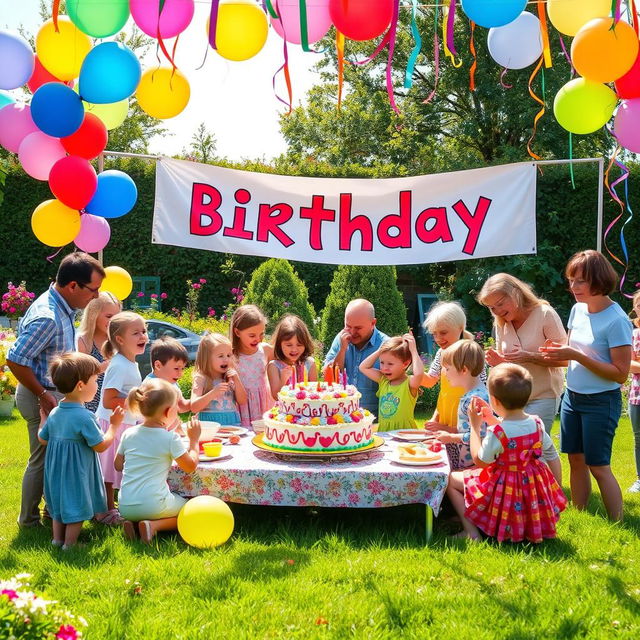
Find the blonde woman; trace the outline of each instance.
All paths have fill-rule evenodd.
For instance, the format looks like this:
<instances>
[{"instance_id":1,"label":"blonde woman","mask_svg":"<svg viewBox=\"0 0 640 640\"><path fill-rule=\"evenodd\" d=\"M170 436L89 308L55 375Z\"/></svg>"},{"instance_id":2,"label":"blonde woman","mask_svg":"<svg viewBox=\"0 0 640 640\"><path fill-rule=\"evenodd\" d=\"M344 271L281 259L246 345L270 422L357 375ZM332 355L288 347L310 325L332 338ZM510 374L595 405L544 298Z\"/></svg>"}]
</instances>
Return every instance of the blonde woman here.
<instances>
[{"instance_id":1,"label":"blonde woman","mask_svg":"<svg viewBox=\"0 0 640 640\"><path fill-rule=\"evenodd\" d=\"M490 277L484 284L477 298L479 302L490 310L494 318L496 348L486 351L487 362L491 367L504 362L516 363L528 370L533 380L533 386L529 401L525 408L526 413L540 416L545 426L545 430L549 433L556 415L564 385L563 368L567 363L547 360L538 349L550 341L564 344L567 340L567 334L557 313L546 301L537 297L530 286L510 274L499 273Z\"/></svg>"},{"instance_id":2,"label":"blonde woman","mask_svg":"<svg viewBox=\"0 0 640 640\"><path fill-rule=\"evenodd\" d=\"M100 363L100 373L98 377L98 386L96 396L89 402L85 403L85 407L95 413L98 407L104 374L110 362L102 356L102 348L108 337L108 328L111 318L122 310L121 302L111 293L104 291L99 294L98 298L92 300L84 310L77 336L77 351L90 355Z\"/></svg>"}]
</instances>

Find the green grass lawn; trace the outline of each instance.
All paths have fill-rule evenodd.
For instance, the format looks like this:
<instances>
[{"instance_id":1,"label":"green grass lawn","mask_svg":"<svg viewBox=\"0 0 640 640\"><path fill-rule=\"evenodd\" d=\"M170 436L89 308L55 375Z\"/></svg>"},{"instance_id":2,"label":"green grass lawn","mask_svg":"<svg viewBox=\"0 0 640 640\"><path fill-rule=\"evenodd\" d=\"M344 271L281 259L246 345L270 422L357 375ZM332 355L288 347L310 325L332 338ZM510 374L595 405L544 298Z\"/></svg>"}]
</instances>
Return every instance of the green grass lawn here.
<instances>
[{"instance_id":1,"label":"green grass lawn","mask_svg":"<svg viewBox=\"0 0 640 640\"><path fill-rule=\"evenodd\" d=\"M626 519L623 525L612 525L603 518L599 497L595 494L589 512L579 513L570 507L560 519L558 539L537 546L484 543L475 544L446 537L455 530L452 524L436 518L433 545L424 547L424 507L420 505L378 510L319 510L232 505L236 521L235 533L225 547L203 552L188 547L175 535L163 536L150 546L125 541L120 530L86 524L80 539L83 546L68 552L51 549L49 529L20 531L15 523L18 514L21 478L27 455L26 428L15 411L13 419L0 419L0 577L26 571L33 574L33 585L89 621L86 638L436 638L511 639L640 637L640 497L625 494ZM621 421L615 445L614 469L625 491L634 478L631 428L627 419Z\"/></svg>"}]
</instances>

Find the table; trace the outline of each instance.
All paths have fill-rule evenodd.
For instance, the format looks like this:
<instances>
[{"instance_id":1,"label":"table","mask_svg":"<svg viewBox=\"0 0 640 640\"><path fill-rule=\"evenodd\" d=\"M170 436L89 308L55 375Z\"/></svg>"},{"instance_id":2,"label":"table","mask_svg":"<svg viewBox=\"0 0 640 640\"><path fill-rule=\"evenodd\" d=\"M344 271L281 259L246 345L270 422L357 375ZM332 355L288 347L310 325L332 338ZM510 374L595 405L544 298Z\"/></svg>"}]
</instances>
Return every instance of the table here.
<instances>
[{"instance_id":1,"label":"table","mask_svg":"<svg viewBox=\"0 0 640 640\"><path fill-rule=\"evenodd\" d=\"M231 457L213 462L200 462L196 471L191 474L185 473L174 464L169 473L168 482L171 490L185 497L213 495L227 502L257 505L320 507L378 508L417 503L426 504L426 541L430 541L432 535L433 515L438 513L448 483L449 467L444 447L442 452L443 460L441 465L416 467L397 464L388 457L398 443L384 433L377 433L386 440L381 448L347 458L307 461L285 460L273 453L259 449L250 442L254 433L241 438L239 445L225 445L223 453L230 453Z\"/></svg>"}]
</instances>

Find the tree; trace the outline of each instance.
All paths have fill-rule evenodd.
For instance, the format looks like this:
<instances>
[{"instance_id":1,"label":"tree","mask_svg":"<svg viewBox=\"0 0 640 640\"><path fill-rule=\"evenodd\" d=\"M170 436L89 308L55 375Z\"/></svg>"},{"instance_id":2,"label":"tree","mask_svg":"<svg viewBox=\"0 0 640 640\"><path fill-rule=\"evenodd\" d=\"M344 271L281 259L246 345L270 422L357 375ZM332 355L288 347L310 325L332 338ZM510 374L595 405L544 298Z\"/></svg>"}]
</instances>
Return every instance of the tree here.
<instances>
[{"instance_id":1,"label":"tree","mask_svg":"<svg viewBox=\"0 0 640 640\"><path fill-rule=\"evenodd\" d=\"M396 268L392 266L363 266L341 265L336 269L331 285L331 291L327 299L322 316L320 338L327 351L336 334L344 328L344 312L347 305L352 299L363 298L368 300L374 305L377 321L377 326L385 333L391 336L405 334L408 328L405 305L401 294L396 285Z\"/></svg>"},{"instance_id":2,"label":"tree","mask_svg":"<svg viewBox=\"0 0 640 640\"><path fill-rule=\"evenodd\" d=\"M190 148L188 153L182 153L188 155L199 162L207 163L214 158L217 142L214 134L207 129L205 123L201 122L192 136Z\"/></svg>"}]
</instances>

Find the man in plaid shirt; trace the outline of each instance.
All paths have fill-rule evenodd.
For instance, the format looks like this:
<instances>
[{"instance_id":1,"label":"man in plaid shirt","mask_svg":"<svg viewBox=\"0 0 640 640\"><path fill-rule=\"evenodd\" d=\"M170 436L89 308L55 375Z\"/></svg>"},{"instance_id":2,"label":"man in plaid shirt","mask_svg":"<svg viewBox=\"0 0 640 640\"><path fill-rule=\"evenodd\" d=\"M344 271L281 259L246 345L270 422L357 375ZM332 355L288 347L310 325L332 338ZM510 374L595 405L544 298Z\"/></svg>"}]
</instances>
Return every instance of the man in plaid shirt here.
<instances>
[{"instance_id":1,"label":"man in plaid shirt","mask_svg":"<svg viewBox=\"0 0 640 640\"><path fill-rule=\"evenodd\" d=\"M74 323L76 310L85 308L92 299L97 298L105 273L100 263L87 253L75 252L65 257L60 264L55 281L48 290L33 302L20 322L17 339L7 355L7 364L19 382L16 394L16 404L27 425L29 436L30 457L23 477L21 510L18 522L23 527L40 525L40 506L43 490L45 447L39 443L37 435L41 423L62 397L56 390L49 375L49 363L54 356L62 352L75 351L75 332Z\"/></svg>"}]
</instances>

